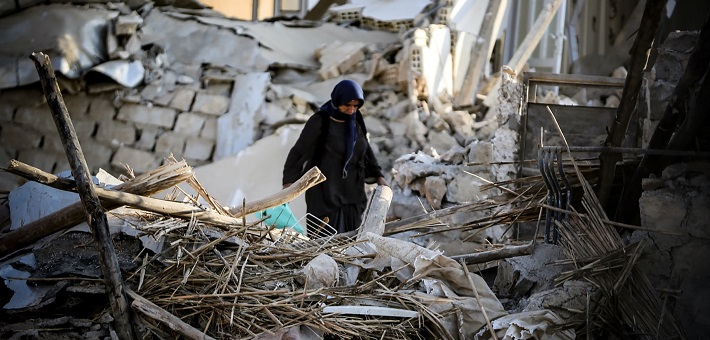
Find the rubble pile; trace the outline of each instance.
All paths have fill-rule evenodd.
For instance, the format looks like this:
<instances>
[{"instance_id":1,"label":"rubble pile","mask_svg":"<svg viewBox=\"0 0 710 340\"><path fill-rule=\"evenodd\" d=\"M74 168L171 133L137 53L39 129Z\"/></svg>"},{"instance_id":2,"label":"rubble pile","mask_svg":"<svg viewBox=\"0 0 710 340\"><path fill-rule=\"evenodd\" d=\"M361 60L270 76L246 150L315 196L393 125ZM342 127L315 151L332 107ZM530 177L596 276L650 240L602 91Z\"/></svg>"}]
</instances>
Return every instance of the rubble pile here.
<instances>
[{"instance_id":1,"label":"rubble pile","mask_svg":"<svg viewBox=\"0 0 710 340\"><path fill-rule=\"evenodd\" d=\"M0 235L0 338L117 338L111 302L81 206L67 173L68 163L28 55L37 50L48 52L56 68L66 104L110 220L111 233L140 336L199 338L307 339L338 338L567 339L585 335L654 334L658 338L682 337L707 304L682 292L695 289L704 295L701 275L676 276L693 271L692 260L707 249L701 229L707 193L705 162L669 166L661 177L644 180L640 227L609 220L590 187L599 180L597 159L576 159L573 151L562 153L562 146L578 137L565 126L524 133L537 113L525 111L529 103L615 113L624 93L618 87L575 90L565 86L527 86L527 60L562 2L547 0L533 28L508 65L492 75L484 67L505 10L494 0L484 8L447 1L410 1L406 11L392 11L393 4L362 0L330 8L329 17L318 22L293 19L256 22L233 20L190 0L178 8L165 3L138 0L121 3L102 1L68 4L20 2L0 6L0 30L28 33L1 35L0 70L0 84L0 163L10 164L0 176ZM310 115L328 98L333 85L345 77L362 84L367 98L362 110L372 145L394 193L382 232L333 235L325 225L304 235L289 229L276 229L252 214L274 206L274 199L257 200L275 192L280 203L290 202L300 218L296 197L279 192L281 158ZM646 146L670 98L698 34L677 32L669 36L652 72L646 72L629 147ZM586 129L583 141L601 146L609 130L601 114ZM523 159L544 146L557 145L557 157L544 167L541 159ZM643 262L650 241L659 251L651 256L658 267ZM626 79L626 70L619 66L611 76ZM42 23L47 17L62 24L53 26ZM127 171L119 180L107 174ZM637 29L640 16L627 25ZM625 156L630 165L639 160Z\"/></svg>"},{"instance_id":2,"label":"rubble pile","mask_svg":"<svg viewBox=\"0 0 710 340\"><path fill-rule=\"evenodd\" d=\"M280 339L289 335L301 339L319 339L326 334L343 338L378 337L460 339L489 339L491 326L500 337L509 332L528 332L541 336L549 331L557 338L574 338L573 331L551 331L564 322L552 310L529 309L516 317L508 313L483 278L468 271L467 267L441 253L404 241L369 233L355 237L311 230L308 238L291 229L275 229L260 221L246 222L209 199L213 207L194 205L192 216L178 217L179 211L165 214L138 208L140 200L134 200L132 206L109 211L109 227L134 310L141 320L138 332L159 337ZM52 235L49 239L13 253L2 268L2 275L13 294L4 294L2 335L6 338L73 336L87 338L103 338L113 336L101 270L91 237L84 223ZM175 201L195 202L195 198L209 195L194 177L182 177L195 191L180 191L168 196ZM190 175L189 167L172 160L169 170L157 169L151 172L164 174L177 170ZM210 211L233 223L223 224L193 217ZM104 174L100 180L108 189L140 180L135 178L123 183ZM24 191L40 197L51 192ZM153 182L144 177L139 182Z\"/></svg>"}]
</instances>

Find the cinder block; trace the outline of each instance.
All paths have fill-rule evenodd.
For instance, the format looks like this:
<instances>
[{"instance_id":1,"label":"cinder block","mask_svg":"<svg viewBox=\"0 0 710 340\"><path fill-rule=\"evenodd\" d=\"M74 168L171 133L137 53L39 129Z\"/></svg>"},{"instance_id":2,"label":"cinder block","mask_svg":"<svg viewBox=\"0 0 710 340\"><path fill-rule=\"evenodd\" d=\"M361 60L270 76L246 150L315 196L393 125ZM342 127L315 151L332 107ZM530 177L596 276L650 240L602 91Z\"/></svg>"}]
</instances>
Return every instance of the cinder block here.
<instances>
[{"instance_id":1,"label":"cinder block","mask_svg":"<svg viewBox=\"0 0 710 340\"><path fill-rule=\"evenodd\" d=\"M190 112L185 112L178 115L176 124L173 132L183 135L190 136L198 136L203 127L205 123L206 118L198 114Z\"/></svg>"},{"instance_id":2,"label":"cinder block","mask_svg":"<svg viewBox=\"0 0 710 340\"><path fill-rule=\"evenodd\" d=\"M133 169L136 174L144 173L157 167L160 165L160 159L149 152L128 147L120 147L113 156L111 160L111 165L117 168L124 168L123 164L127 164Z\"/></svg>"},{"instance_id":3,"label":"cinder block","mask_svg":"<svg viewBox=\"0 0 710 340\"><path fill-rule=\"evenodd\" d=\"M131 122L167 128L171 129L173 126L178 112L174 109L162 107L150 107L142 105L127 104L120 107L117 119L127 122Z\"/></svg>"},{"instance_id":4,"label":"cinder block","mask_svg":"<svg viewBox=\"0 0 710 340\"><path fill-rule=\"evenodd\" d=\"M187 138L184 155L185 159L206 160L211 158L214 148L215 142L212 140L197 137Z\"/></svg>"},{"instance_id":5,"label":"cinder block","mask_svg":"<svg viewBox=\"0 0 710 340\"><path fill-rule=\"evenodd\" d=\"M134 147L143 150L149 151L153 149L155 145L157 137L161 132L160 130L153 128L143 127L145 128L137 129L137 131L139 136L137 141L135 142Z\"/></svg>"},{"instance_id":6,"label":"cinder block","mask_svg":"<svg viewBox=\"0 0 710 340\"><path fill-rule=\"evenodd\" d=\"M176 88L174 96L167 106L177 109L181 111L190 111L192 103L195 97L195 90L188 88L182 87L178 87L180 88Z\"/></svg>"},{"instance_id":7,"label":"cinder block","mask_svg":"<svg viewBox=\"0 0 710 340\"><path fill-rule=\"evenodd\" d=\"M111 164L111 158L113 154L113 149L106 145L99 143L84 143L82 147L84 158L91 172L92 173L96 173L100 167L101 168L108 169ZM54 170L60 170L59 168Z\"/></svg>"},{"instance_id":8,"label":"cinder block","mask_svg":"<svg viewBox=\"0 0 710 340\"><path fill-rule=\"evenodd\" d=\"M92 98L89 104L88 114L90 118L95 119L99 123L106 121L112 121L116 115L116 108L113 104L111 100L105 97L101 96L97 96Z\"/></svg>"},{"instance_id":9,"label":"cinder block","mask_svg":"<svg viewBox=\"0 0 710 340\"><path fill-rule=\"evenodd\" d=\"M17 159L21 162L28 164L32 166L50 173L53 173L56 160L58 155L53 152L48 152L41 149L27 149L19 151Z\"/></svg>"},{"instance_id":10,"label":"cinder block","mask_svg":"<svg viewBox=\"0 0 710 340\"><path fill-rule=\"evenodd\" d=\"M37 148L39 147L42 140L42 134L26 127L18 125L9 125L7 126L3 126L0 132L0 143L5 148L12 150L21 150Z\"/></svg>"},{"instance_id":11,"label":"cinder block","mask_svg":"<svg viewBox=\"0 0 710 340\"><path fill-rule=\"evenodd\" d=\"M82 95L77 95L63 96L63 100L69 114L72 119L84 117L88 112L90 101L85 95L81 94Z\"/></svg>"},{"instance_id":12,"label":"cinder block","mask_svg":"<svg viewBox=\"0 0 710 340\"><path fill-rule=\"evenodd\" d=\"M14 121L13 120L13 119L15 111L15 107L11 106L4 105L0 106L0 122L6 123Z\"/></svg>"},{"instance_id":13,"label":"cinder block","mask_svg":"<svg viewBox=\"0 0 710 340\"><path fill-rule=\"evenodd\" d=\"M100 123L96 135L96 140L103 143L117 146L122 145L130 145L136 142L136 129L132 126L128 124L119 122L107 122L105 123Z\"/></svg>"},{"instance_id":14,"label":"cinder block","mask_svg":"<svg viewBox=\"0 0 710 340\"><path fill-rule=\"evenodd\" d=\"M192 112L198 112L213 115L219 116L227 112L230 102L230 98L225 96L212 94L203 92L198 92L192 107Z\"/></svg>"},{"instance_id":15,"label":"cinder block","mask_svg":"<svg viewBox=\"0 0 710 340\"><path fill-rule=\"evenodd\" d=\"M58 134L54 120L48 107L46 106L22 106L18 107L14 117L14 121L22 125L30 126L35 130L42 133L51 133Z\"/></svg>"},{"instance_id":16,"label":"cinder block","mask_svg":"<svg viewBox=\"0 0 710 340\"><path fill-rule=\"evenodd\" d=\"M217 118L207 118L202 129L200 133L200 137L216 140L217 134Z\"/></svg>"}]
</instances>

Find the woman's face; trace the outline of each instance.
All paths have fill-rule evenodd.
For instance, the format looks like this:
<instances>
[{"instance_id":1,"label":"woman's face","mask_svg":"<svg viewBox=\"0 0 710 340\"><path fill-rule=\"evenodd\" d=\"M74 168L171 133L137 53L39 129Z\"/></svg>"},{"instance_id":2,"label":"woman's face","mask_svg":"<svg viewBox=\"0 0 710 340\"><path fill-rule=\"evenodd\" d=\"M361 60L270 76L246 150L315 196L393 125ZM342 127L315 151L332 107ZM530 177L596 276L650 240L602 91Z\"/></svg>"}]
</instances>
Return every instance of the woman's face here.
<instances>
[{"instance_id":1,"label":"woman's face","mask_svg":"<svg viewBox=\"0 0 710 340\"><path fill-rule=\"evenodd\" d=\"M360 103L359 100L352 100L344 104L338 106L339 111L346 114L350 115L354 114L357 110Z\"/></svg>"}]
</instances>

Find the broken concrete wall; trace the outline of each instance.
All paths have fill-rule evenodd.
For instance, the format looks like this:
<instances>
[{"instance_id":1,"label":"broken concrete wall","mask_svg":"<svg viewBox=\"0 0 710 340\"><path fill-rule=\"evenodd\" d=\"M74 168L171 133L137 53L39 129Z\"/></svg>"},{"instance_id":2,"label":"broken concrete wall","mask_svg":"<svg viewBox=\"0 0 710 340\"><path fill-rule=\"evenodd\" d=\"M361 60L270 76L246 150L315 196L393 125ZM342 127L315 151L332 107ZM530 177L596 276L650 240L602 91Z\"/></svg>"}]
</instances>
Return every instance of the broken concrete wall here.
<instances>
[{"instance_id":1,"label":"broken concrete wall","mask_svg":"<svg viewBox=\"0 0 710 340\"><path fill-rule=\"evenodd\" d=\"M247 23L213 16L212 12L196 12L206 16L185 15L172 8L143 8L139 17L124 4L105 6L107 13L124 13L134 19L128 25L112 24L102 15L93 17L109 27L107 41L100 40L101 45L115 52L106 54L119 58L96 66L104 66L112 62L141 65L138 83L131 86L96 72L88 72L75 79L64 78L61 67L57 69L63 97L92 172L102 167L113 173L122 173L127 164L138 174L156 167L169 155L185 159L194 167L237 153L277 127L304 114L312 113L311 106L325 102L334 83L312 88L318 95L296 95L271 91L272 80L266 70L269 65L291 65L301 70L314 70L319 64L313 51L324 42L336 38L347 43L352 40L373 50L369 45L380 43L382 47L396 40L396 35L384 32L371 32L332 25L330 30L311 26L294 28L270 23ZM0 162L16 159L53 173L69 169L65 154L39 84L35 83L24 87L6 86L0 90L0 139L1 143ZM14 58L25 60L28 67L18 69L14 60L0 59L4 72L4 79L18 79L19 73L37 76L28 55L35 50L21 50L21 45L15 44ZM91 10L80 6L48 5L40 8L51 13L68 9L91 17L102 5L94 5ZM0 26L30 20L24 11L0 19ZM3 191L15 188L17 179L3 172L1 179ZM294 51L273 49L283 37L290 37ZM348 70L366 71L364 52ZM139 39L138 48L124 49L130 39ZM260 89L251 90L253 79L262 79ZM293 86L310 81L308 77L293 79ZM273 115L274 107L284 112L280 119ZM70 57L67 51L59 49L61 58ZM29 38L20 34L18 38L32 39L32 32L26 32ZM94 59L85 69L102 61ZM305 47L296 48L302 41L308 41ZM362 83L367 79L351 76Z\"/></svg>"},{"instance_id":2,"label":"broken concrete wall","mask_svg":"<svg viewBox=\"0 0 710 340\"><path fill-rule=\"evenodd\" d=\"M539 310L555 306L558 314L563 320L570 322L581 317L576 311L587 310L589 301L598 301L602 292L590 282L569 280L560 285L555 283L555 279L566 271L574 269L571 264L561 265L555 262L565 261L566 257L559 246L550 244L536 244L534 252L530 255L511 258L499 262L493 286L494 291L509 311L522 312Z\"/></svg>"},{"instance_id":3,"label":"broken concrete wall","mask_svg":"<svg viewBox=\"0 0 710 340\"><path fill-rule=\"evenodd\" d=\"M696 41L699 35L697 31L689 32L671 32L658 50L657 58L652 69L645 76L642 90L639 96L639 112L638 126L629 127L640 130L638 144L646 147L658 122L664 114L677 83L683 73Z\"/></svg>"},{"instance_id":4,"label":"broken concrete wall","mask_svg":"<svg viewBox=\"0 0 710 340\"><path fill-rule=\"evenodd\" d=\"M636 231L629 237L629 242L635 242L642 239L647 241L643 259L640 265L658 291L665 305L675 311L677 318L686 330L688 338L703 338L710 325L710 290L707 283L710 270L710 236L708 225L710 218L710 174L710 163L705 160L671 165L663 171L661 178L648 178L643 181L643 193L639 202L641 210L641 226L659 232Z\"/></svg>"},{"instance_id":5,"label":"broken concrete wall","mask_svg":"<svg viewBox=\"0 0 710 340\"><path fill-rule=\"evenodd\" d=\"M517 170L513 164L518 158L520 131L522 86L514 72L503 72L499 100L492 113L488 116L486 124L477 125L468 113L457 111L450 111L442 118L434 111L430 112L427 122L434 122L425 126L421 119L417 119L416 111L410 112L410 126L415 126L409 140L429 140L423 145L426 152L419 152L401 156L393 165L393 182L396 195L392 203L391 215L400 219L423 213L417 204L412 204L411 196L420 197L426 211L438 210L444 207L477 201L499 194L498 189L491 189L484 192L479 188L486 184L511 180L517 177ZM484 232L450 232L447 240L449 245L463 246L461 240L487 240L503 241L506 226L486 228ZM432 144L440 138L436 127L441 125L446 128L455 127L456 132L442 134L452 139L443 144L449 147L437 147ZM450 221L455 224L481 217L479 213L459 214L455 217L459 221ZM456 137L457 134L463 139L461 144Z\"/></svg>"},{"instance_id":6,"label":"broken concrete wall","mask_svg":"<svg viewBox=\"0 0 710 340\"><path fill-rule=\"evenodd\" d=\"M87 163L94 172L99 168L120 172L124 164L129 165L138 173L147 171L162 163L162 159L172 153L178 158L184 158L194 164L203 164L211 159L215 141L216 119L224 113L214 107L215 99L229 100L227 96L210 93L209 87L196 89L179 86L164 99L164 106L156 104L137 94L130 96L115 96L111 94L86 94L64 95L64 99L84 152ZM4 109L6 113L0 119L2 126L0 137L6 155L49 172L55 173L69 168L62 144L41 90L34 87L5 90L0 92L0 98L5 104ZM210 100L193 100L209 96Z\"/></svg>"}]
</instances>

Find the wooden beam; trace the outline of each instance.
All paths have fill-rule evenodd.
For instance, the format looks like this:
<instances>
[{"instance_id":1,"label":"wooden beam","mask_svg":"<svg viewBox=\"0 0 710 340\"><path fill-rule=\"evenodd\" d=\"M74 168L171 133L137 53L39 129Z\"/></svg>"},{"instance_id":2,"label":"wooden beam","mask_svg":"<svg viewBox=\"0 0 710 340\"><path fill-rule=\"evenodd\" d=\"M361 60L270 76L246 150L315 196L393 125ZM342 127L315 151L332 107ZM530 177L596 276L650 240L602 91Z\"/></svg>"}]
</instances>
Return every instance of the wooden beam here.
<instances>
[{"instance_id":1,"label":"wooden beam","mask_svg":"<svg viewBox=\"0 0 710 340\"><path fill-rule=\"evenodd\" d=\"M137 338L131 319L131 312L125 292L120 268L109 230L107 219L93 185L92 179L74 128L60 91L55 74L48 56L41 53L32 53L31 58L35 64L46 99L63 144L80 197L85 209L85 217L97 242L97 248L113 316L118 337L125 340Z\"/></svg>"},{"instance_id":2,"label":"wooden beam","mask_svg":"<svg viewBox=\"0 0 710 340\"><path fill-rule=\"evenodd\" d=\"M21 227L0 236L0 257L7 255L33 243L42 238L80 223L84 215L82 202L77 202L60 210L26 224ZM188 177L193 175L191 168L187 167L184 161L176 164L167 164L136 177L113 188L116 191L128 192L140 195L151 195L172 187L182 182ZM11 161L8 171L29 179L46 176L46 180L37 181L58 188L63 188L76 186L72 180L70 185L63 181L53 180L55 176L20 162ZM118 207L121 205L106 202L103 206L107 211ZM23 170L35 173L34 175L22 175Z\"/></svg>"},{"instance_id":3,"label":"wooden beam","mask_svg":"<svg viewBox=\"0 0 710 340\"><path fill-rule=\"evenodd\" d=\"M313 167L308 171L297 181L280 192L252 202L246 206L246 212L242 213L243 208L241 206L231 207L227 207L227 211L238 218L251 213L259 211L285 203L289 202L305 192L310 188L326 180L325 176L322 173L317 167Z\"/></svg>"},{"instance_id":4,"label":"wooden beam","mask_svg":"<svg viewBox=\"0 0 710 340\"><path fill-rule=\"evenodd\" d=\"M482 72L490 56L497 33L494 28L499 27L499 23L507 5L507 0L489 0L488 6L478 35L471 51L472 54L467 67L464 81L455 101L456 105L462 107L474 105L474 98L477 92Z\"/></svg>"},{"instance_id":5,"label":"wooden beam","mask_svg":"<svg viewBox=\"0 0 710 340\"><path fill-rule=\"evenodd\" d=\"M95 188L97 194L101 199L116 205L125 205L156 213L188 220L194 218L199 221L207 224L223 226L242 225L242 221L238 218L220 214L216 212L200 208L193 205L174 201L169 201L138 195L99 188Z\"/></svg>"},{"instance_id":6,"label":"wooden beam","mask_svg":"<svg viewBox=\"0 0 710 340\"><path fill-rule=\"evenodd\" d=\"M622 145L632 115L635 110L639 93L644 76L651 50L653 46L655 35L658 28L661 16L664 11L666 0L647 0L642 21L631 51L631 65L625 81L625 85L620 104L617 109L617 113L606 139L603 145L607 147L618 147ZM616 164L622 160L622 155L614 153L602 153L600 157L600 167L598 184L596 191L601 206L607 209L616 170Z\"/></svg>"},{"instance_id":7,"label":"wooden beam","mask_svg":"<svg viewBox=\"0 0 710 340\"><path fill-rule=\"evenodd\" d=\"M560 5L562 0L548 0L524 40L516 50L510 61L506 64L518 74L521 72L549 26L557 11ZM484 103L487 107L491 107L497 102L498 96L498 90L500 86L500 76L496 76L490 91L485 98Z\"/></svg>"},{"instance_id":8,"label":"wooden beam","mask_svg":"<svg viewBox=\"0 0 710 340\"><path fill-rule=\"evenodd\" d=\"M20 176L26 179L50 186L60 190L73 190L76 186L75 181L57 176L46 172L22 162L13 159L9 162L7 171Z\"/></svg>"}]
</instances>

